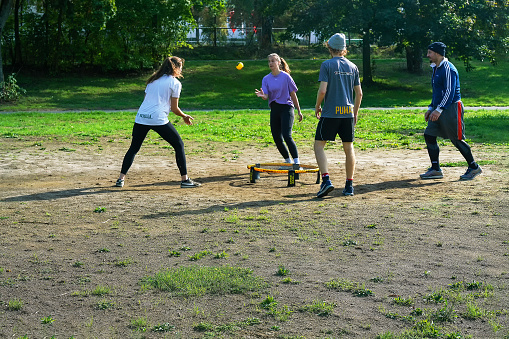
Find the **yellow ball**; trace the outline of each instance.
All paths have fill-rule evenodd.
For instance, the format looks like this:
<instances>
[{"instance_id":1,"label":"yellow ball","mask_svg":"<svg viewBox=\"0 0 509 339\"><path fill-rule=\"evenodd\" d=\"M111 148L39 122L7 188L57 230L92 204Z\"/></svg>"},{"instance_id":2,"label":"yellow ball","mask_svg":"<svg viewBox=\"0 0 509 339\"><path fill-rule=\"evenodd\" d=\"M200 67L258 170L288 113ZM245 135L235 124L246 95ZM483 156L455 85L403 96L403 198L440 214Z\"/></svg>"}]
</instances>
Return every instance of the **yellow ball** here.
<instances>
[{"instance_id":1,"label":"yellow ball","mask_svg":"<svg viewBox=\"0 0 509 339\"><path fill-rule=\"evenodd\" d=\"M241 70L244 66L245 65L241 62L239 62L236 67L237 70Z\"/></svg>"}]
</instances>

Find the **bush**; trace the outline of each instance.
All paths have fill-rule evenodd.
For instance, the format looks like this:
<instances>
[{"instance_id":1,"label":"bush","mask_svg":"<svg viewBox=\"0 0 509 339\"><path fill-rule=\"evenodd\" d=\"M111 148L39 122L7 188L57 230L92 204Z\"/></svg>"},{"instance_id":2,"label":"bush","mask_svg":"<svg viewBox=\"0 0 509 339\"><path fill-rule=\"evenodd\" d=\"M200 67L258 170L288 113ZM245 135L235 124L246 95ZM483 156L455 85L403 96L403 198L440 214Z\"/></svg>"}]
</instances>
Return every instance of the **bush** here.
<instances>
[{"instance_id":1,"label":"bush","mask_svg":"<svg viewBox=\"0 0 509 339\"><path fill-rule=\"evenodd\" d=\"M17 81L14 76L14 74L10 74L5 82L0 83L0 102L13 102L17 100L22 94L26 94L26 90L25 90L17 85Z\"/></svg>"}]
</instances>

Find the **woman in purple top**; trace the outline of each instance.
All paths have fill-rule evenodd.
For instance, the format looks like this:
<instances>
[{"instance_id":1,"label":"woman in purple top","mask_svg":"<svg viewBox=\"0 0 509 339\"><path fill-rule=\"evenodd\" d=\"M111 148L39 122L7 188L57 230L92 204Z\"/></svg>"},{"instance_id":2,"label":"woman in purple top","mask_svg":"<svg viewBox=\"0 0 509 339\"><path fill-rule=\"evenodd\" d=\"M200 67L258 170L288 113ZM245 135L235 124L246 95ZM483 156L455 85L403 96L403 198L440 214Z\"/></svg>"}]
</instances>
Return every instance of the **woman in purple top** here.
<instances>
[{"instance_id":1,"label":"woman in purple top","mask_svg":"<svg viewBox=\"0 0 509 339\"><path fill-rule=\"evenodd\" d=\"M303 118L296 93L298 89L293 79L290 75L290 70L288 65L285 60L275 53L268 55L268 64L271 72L262 79L262 86L259 90L255 88L255 94L259 97L269 102L269 107L271 108L270 119L271 132L275 143L280 153L284 158L286 163L292 163L291 156L294 164L300 164L297 148L292 136L292 129L294 121L294 109L297 109L299 116L299 123ZM288 146L288 150L285 146L284 142Z\"/></svg>"}]
</instances>

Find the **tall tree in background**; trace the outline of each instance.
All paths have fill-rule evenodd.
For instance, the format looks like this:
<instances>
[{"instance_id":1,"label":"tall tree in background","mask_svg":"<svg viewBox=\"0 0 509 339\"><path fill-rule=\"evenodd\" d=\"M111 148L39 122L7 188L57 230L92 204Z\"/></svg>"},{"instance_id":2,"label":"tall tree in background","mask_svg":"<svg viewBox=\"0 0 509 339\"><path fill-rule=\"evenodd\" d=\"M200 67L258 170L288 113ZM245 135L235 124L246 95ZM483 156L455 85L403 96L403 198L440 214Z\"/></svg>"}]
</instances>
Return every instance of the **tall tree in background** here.
<instances>
[{"instance_id":1,"label":"tall tree in background","mask_svg":"<svg viewBox=\"0 0 509 339\"><path fill-rule=\"evenodd\" d=\"M160 62L161 56L169 54L175 47L185 45L187 33L195 23L192 13L193 7L207 7L221 12L226 0L56 0L17 0L20 5L16 7L19 12L19 20L7 19L10 13L3 11L7 25L1 37L8 48L12 65L21 60L27 65L57 72L73 69L77 67L99 67L103 70L113 70L136 69L152 66ZM1 0L3 9L5 3L9 3L11 8L13 0ZM16 42L13 41L12 36L16 36Z\"/></svg>"},{"instance_id":2,"label":"tall tree in background","mask_svg":"<svg viewBox=\"0 0 509 339\"><path fill-rule=\"evenodd\" d=\"M258 32L262 47L271 47L274 42L273 27L282 27L282 18L291 13L291 21L288 27L292 34L309 34L314 31L323 41L337 31L363 38L363 81L367 84L372 83L371 60L371 48L373 44L389 46L395 44L405 51L409 72L420 72L422 68L422 57L428 44L434 40L441 40L449 46L448 53L462 59L469 68L472 59L485 59L495 63L497 54L507 50L509 42L509 0L261 0L0 0L0 30L2 41L0 48L0 66L4 66L2 56L7 63L32 66L57 71L83 66L88 67L100 66L104 70L138 69L152 66L178 46L185 46L187 33L196 25L197 13L204 11L214 16L229 18L230 24L239 27L244 24L249 27L248 38ZM15 17L9 15L14 4Z\"/></svg>"},{"instance_id":3,"label":"tall tree in background","mask_svg":"<svg viewBox=\"0 0 509 339\"><path fill-rule=\"evenodd\" d=\"M268 48L272 46L274 42L274 36L273 29L275 24L280 24L280 20L289 9L290 2L283 0L228 0L228 6L234 13L231 18L231 23L239 27L244 24L249 27L253 27L254 33L259 35L259 39L261 48ZM251 32L245 32L248 34Z\"/></svg>"},{"instance_id":4,"label":"tall tree in background","mask_svg":"<svg viewBox=\"0 0 509 339\"><path fill-rule=\"evenodd\" d=\"M251 45L261 25L259 22L259 16L255 14L255 0L227 0L227 7L230 27L234 27L234 29L245 27L246 29L244 33L247 41L247 45Z\"/></svg>"},{"instance_id":5,"label":"tall tree in background","mask_svg":"<svg viewBox=\"0 0 509 339\"><path fill-rule=\"evenodd\" d=\"M394 33L397 29L395 20L396 14L396 0L354 0L346 2L345 11L343 23L348 31L357 34L362 38L363 78L363 85L368 86L373 84L373 79L371 57L371 45L381 41L389 44L394 38Z\"/></svg>"},{"instance_id":6,"label":"tall tree in background","mask_svg":"<svg viewBox=\"0 0 509 339\"><path fill-rule=\"evenodd\" d=\"M433 38L443 40L448 46L451 52L465 62L467 70L471 69L471 61L474 59L483 60L487 60L494 64L497 62L497 54L503 54L507 53L509 45L509 2L505 0L490 1L486 0L471 0L467 1L453 0L449 0L444 3L440 20L440 31L434 33Z\"/></svg>"},{"instance_id":7,"label":"tall tree in background","mask_svg":"<svg viewBox=\"0 0 509 339\"><path fill-rule=\"evenodd\" d=\"M103 45L105 23L115 14L115 4L113 0L15 0L13 20L9 20L8 29L8 38L4 35L4 41L11 49L13 66L20 67L25 63L30 66L43 67L48 70L55 71L87 63L93 63L97 49ZM14 36L14 41L9 37Z\"/></svg>"},{"instance_id":8,"label":"tall tree in background","mask_svg":"<svg viewBox=\"0 0 509 339\"><path fill-rule=\"evenodd\" d=\"M495 64L497 53L503 53L507 50L509 39L509 8L507 0L497 1L475 0L427 0L423 1L401 0L398 10L400 17L396 17L398 30L398 36L395 42L406 51L407 67L409 72L418 73L422 72L422 57L427 45L432 41L443 41L448 47L448 55L453 54L465 62L468 71L471 67L470 62L474 59L487 59Z\"/></svg>"},{"instance_id":9,"label":"tall tree in background","mask_svg":"<svg viewBox=\"0 0 509 339\"><path fill-rule=\"evenodd\" d=\"M205 4L201 3L192 7L192 13L194 21L194 25L196 30L196 42L198 43L202 40L208 40L212 42L213 46L217 46L217 41L226 40L227 33L228 32L220 28L226 26L227 18L228 14L224 6L225 2L217 2L210 4ZM200 38L199 32L200 28L201 25L203 31L202 33L206 39Z\"/></svg>"},{"instance_id":10,"label":"tall tree in background","mask_svg":"<svg viewBox=\"0 0 509 339\"><path fill-rule=\"evenodd\" d=\"M273 39L273 31L275 19L282 16L288 8L288 1L280 0L255 0L255 5L254 12L258 22L262 29L261 32L261 48L268 48L272 46L274 42Z\"/></svg>"},{"instance_id":11,"label":"tall tree in background","mask_svg":"<svg viewBox=\"0 0 509 339\"><path fill-rule=\"evenodd\" d=\"M197 25L193 13L200 12L206 7L209 13L218 13L224 10L226 0L163 0L116 0L117 11L115 16L108 22L105 29L106 33L105 46L101 55L100 63L111 69L137 69L154 66L160 63L162 57L170 54L175 48L187 45L186 38L189 31Z\"/></svg>"},{"instance_id":12,"label":"tall tree in background","mask_svg":"<svg viewBox=\"0 0 509 339\"><path fill-rule=\"evenodd\" d=\"M363 52L363 82L367 85L372 84L371 53L370 45L374 43L387 46L396 44L405 51L408 71L414 73L422 72L423 54L431 40L441 40L449 46L448 51L464 61L468 70L472 59L486 59L496 63L496 55L507 51L509 43L509 9L508 0L493 1L485 0L357 0L292 0L291 9L294 14L289 28L293 33L300 34L315 32L324 40L334 32L352 33L362 38Z\"/></svg>"},{"instance_id":13,"label":"tall tree in background","mask_svg":"<svg viewBox=\"0 0 509 339\"><path fill-rule=\"evenodd\" d=\"M395 19L399 28L397 32L397 36L394 42L405 51L408 72L418 74L422 72L423 56L423 52L428 44L433 40L434 32L440 32L442 7L444 2L441 0L427 0L423 1L407 0L402 0L398 8L398 15Z\"/></svg>"},{"instance_id":14,"label":"tall tree in background","mask_svg":"<svg viewBox=\"0 0 509 339\"><path fill-rule=\"evenodd\" d=\"M338 32L349 34L354 34L362 39L363 61L363 85L369 85L373 83L371 60L371 44L378 42L382 38L387 41L392 40L392 35L396 30L395 21L396 11L395 0L293 0L292 5L292 10L295 14L289 27L294 33L303 34L310 32L316 32L322 40L326 40L331 35Z\"/></svg>"},{"instance_id":15,"label":"tall tree in background","mask_svg":"<svg viewBox=\"0 0 509 339\"><path fill-rule=\"evenodd\" d=\"M0 0L0 38L2 37L4 28L11 11L13 3L13 0ZM0 40L0 83L4 82L3 64L2 55L2 45Z\"/></svg>"}]
</instances>

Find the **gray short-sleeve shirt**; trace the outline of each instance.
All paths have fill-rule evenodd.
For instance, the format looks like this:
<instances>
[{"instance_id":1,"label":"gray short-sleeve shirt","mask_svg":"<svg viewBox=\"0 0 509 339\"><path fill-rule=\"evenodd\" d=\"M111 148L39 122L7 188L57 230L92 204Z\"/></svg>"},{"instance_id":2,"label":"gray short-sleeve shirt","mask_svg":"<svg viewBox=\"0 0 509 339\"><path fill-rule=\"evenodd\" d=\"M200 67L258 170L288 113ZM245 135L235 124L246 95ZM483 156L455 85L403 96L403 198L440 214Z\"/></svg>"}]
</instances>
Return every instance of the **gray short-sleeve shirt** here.
<instances>
[{"instance_id":1,"label":"gray short-sleeve shirt","mask_svg":"<svg viewBox=\"0 0 509 339\"><path fill-rule=\"evenodd\" d=\"M328 118L353 118L354 94L354 86L360 85L359 71L356 65L344 57L335 57L325 61L321 64L318 82L327 82L327 91L324 99L321 116Z\"/></svg>"}]
</instances>

